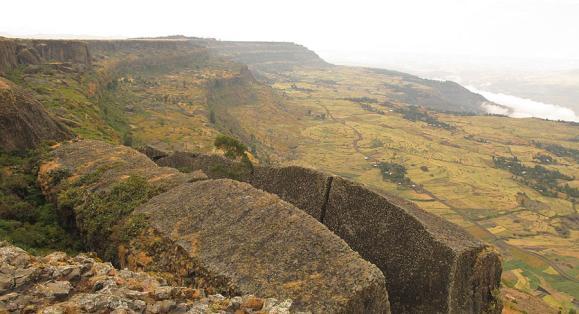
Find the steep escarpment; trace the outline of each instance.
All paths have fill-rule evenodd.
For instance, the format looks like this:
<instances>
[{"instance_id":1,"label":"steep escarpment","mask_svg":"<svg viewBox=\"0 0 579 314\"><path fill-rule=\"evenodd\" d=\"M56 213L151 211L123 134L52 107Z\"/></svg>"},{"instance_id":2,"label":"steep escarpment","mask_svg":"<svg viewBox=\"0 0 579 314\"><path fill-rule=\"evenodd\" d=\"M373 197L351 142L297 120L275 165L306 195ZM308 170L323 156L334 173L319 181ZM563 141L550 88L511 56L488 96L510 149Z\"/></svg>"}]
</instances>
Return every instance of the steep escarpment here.
<instances>
[{"instance_id":1,"label":"steep escarpment","mask_svg":"<svg viewBox=\"0 0 579 314\"><path fill-rule=\"evenodd\" d=\"M347 180L300 167L286 167L280 168L258 167L252 172L242 173L238 178L260 189L274 194L306 211L343 239L366 259L379 267L385 274L393 313L500 313L502 307L498 298L501 272L501 263L497 253L490 247L475 239L457 226L424 211L410 203L390 197L385 197ZM194 154L177 153L157 160L158 165L177 167L191 171L202 170L212 177L229 173L239 174L238 165L222 158ZM212 172L219 161L222 169L230 169L231 171Z\"/></svg>"},{"instance_id":2,"label":"steep escarpment","mask_svg":"<svg viewBox=\"0 0 579 314\"><path fill-rule=\"evenodd\" d=\"M20 65L25 65L45 63L54 61L85 65L90 65L91 61L91 56L88 48L85 42L73 40L33 40L0 38L0 74L5 73Z\"/></svg>"},{"instance_id":3,"label":"steep escarpment","mask_svg":"<svg viewBox=\"0 0 579 314\"><path fill-rule=\"evenodd\" d=\"M39 181L45 194L57 203L65 224L80 234L87 246L115 264L135 270L153 271L163 274L171 282L219 292L227 295L254 294L258 296L292 300L291 310L331 313L390 313L384 277L379 269L359 256L342 240L313 218L294 206L269 193L256 189L249 184L228 179L210 180L201 172L182 173L172 168L159 167L145 156L129 148L96 141L78 141L63 144L52 152L48 159L40 167Z\"/></svg>"},{"instance_id":4,"label":"steep escarpment","mask_svg":"<svg viewBox=\"0 0 579 314\"><path fill-rule=\"evenodd\" d=\"M60 141L71 138L72 134L62 125L56 121L44 110L43 106L30 95L11 82L0 78L0 148L4 151L20 151L28 149L32 149L44 141Z\"/></svg>"},{"instance_id":5,"label":"steep escarpment","mask_svg":"<svg viewBox=\"0 0 579 314\"><path fill-rule=\"evenodd\" d=\"M17 43L13 40L8 40L4 38L0 37L0 73L3 73L7 71L12 69L18 65L17 52Z\"/></svg>"},{"instance_id":6,"label":"steep escarpment","mask_svg":"<svg viewBox=\"0 0 579 314\"><path fill-rule=\"evenodd\" d=\"M233 59L234 61L246 64L253 70L269 72L273 72L289 70L296 66L326 67L330 66L314 52L303 46L294 43L284 42L244 42L222 41L206 41L207 47L222 56Z\"/></svg>"}]
</instances>

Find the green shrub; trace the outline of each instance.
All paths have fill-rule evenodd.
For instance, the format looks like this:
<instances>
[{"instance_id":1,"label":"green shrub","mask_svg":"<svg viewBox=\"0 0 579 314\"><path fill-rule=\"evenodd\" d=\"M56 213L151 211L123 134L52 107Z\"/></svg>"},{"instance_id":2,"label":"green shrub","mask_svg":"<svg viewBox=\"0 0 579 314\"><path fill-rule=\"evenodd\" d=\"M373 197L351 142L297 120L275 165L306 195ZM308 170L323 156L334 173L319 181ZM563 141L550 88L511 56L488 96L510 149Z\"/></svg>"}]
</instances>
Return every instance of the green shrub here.
<instances>
[{"instance_id":1,"label":"green shrub","mask_svg":"<svg viewBox=\"0 0 579 314\"><path fill-rule=\"evenodd\" d=\"M88 249L97 251L106 260L116 261L116 254L114 242L120 239L112 239L111 236L119 226L123 226L126 220L136 207L142 204L160 192L157 188L152 187L144 178L137 176L130 176L127 180L113 184L109 189L93 193L80 186L73 186L63 191L59 197L59 203L62 211L73 210L76 221L76 225L82 236Z\"/></svg>"},{"instance_id":2,"label":"green shrub","mask_svg":"<svg viewBox=\"0 0 579 314\"><path fill-rule=\"evenodd\" d=\"M214 143L215 147L224 150L226 158L234 159L239 158L245 156L248 149L246 145L245 145L238 140L234 138L224 135L218 135Z\"/></svg>"}]
</instances>

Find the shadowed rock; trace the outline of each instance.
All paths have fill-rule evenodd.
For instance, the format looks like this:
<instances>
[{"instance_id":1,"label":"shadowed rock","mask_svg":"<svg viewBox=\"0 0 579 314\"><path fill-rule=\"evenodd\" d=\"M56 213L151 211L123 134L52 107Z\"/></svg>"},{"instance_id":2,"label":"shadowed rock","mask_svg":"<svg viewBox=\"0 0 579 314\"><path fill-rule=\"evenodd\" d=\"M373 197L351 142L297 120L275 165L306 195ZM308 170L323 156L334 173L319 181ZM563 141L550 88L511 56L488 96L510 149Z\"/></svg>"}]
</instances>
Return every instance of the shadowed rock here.
<instances>
[{"instance_id":1,"label":"shadowed rock","mask_svg":"<svg viewBox=\"0 0 579 314\"><path fill-rule=\"evenodd\" d=\"M44 141L60 141L72 138L72 134L63 126L52 118L44 109L41 103L37 101L31 96L7 80L0 78L0 149L7 151L19 151L34 148Z\"/></svg>"},{"instance_id":2,"label":"shadowed rock","mask_svg":"<svg viewBox=\"0 0 579 314\"><path fill-rule=\"evenodd\" d=\"M85 242L103 256L124 267L161 273L173 283L203 288L210 292L218 292L233 295L253 293L259 296L293 300L291 310L296 311L311 311L315 313L390 313L384 275L377 267L364 260L343 241L315 219L276 196L256 189L248 184L227 179L188 182L203 179L201 172L183 174L172 168L159 167L144 155L124 146L117 146L95 141L78 141L63 144L54 150L40 168L39 181L44 192L49 198L58 202L62 216L68 214ZM117 188L135 176L143 178L147 184L138 189ZM119 198L127 204L107 203L111 195ZM139 206L132 208L135 199L142 200ZM74 200L65 202L67 195L74 195ZM142 189L155 192L142 195Z\"/></svg>"},{"instance_id":3,"label":"shadowed rock","mask_svg":"<svg viewBox=\"0 0 579 314\"><path fill-rule=\"evenodd\" d=\"M139 147L139 152L143 153L144 154L151 159L151 160L156 161L162 158L166 157L171 153L151 145L146 145L140 148Z\"/></svg>"},{"instance_id":4,"label":"shadowed rock","mask_svg":"<svg viewBox=\"0 0 579 314\"><path fill-rule=\"evenodd\" d=\"M361 186L336 176L333 181L329 196L324 223L364 257L382 269L386 275L393 311L400 313L480 313L485 312L500 313L501 307L494 290L500 287L501 265L497 253L456 226L418 208L411 203L383 197Z\"/></svg>"}]
</instances>

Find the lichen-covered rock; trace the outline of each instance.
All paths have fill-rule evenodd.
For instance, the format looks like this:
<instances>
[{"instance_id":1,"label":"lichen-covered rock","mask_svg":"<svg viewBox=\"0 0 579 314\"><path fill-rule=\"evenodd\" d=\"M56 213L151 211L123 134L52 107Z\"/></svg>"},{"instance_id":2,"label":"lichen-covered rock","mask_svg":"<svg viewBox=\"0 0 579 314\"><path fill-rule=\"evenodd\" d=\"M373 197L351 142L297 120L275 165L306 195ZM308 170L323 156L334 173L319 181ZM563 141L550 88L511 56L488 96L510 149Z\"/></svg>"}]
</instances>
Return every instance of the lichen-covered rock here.
<instances>
[{"instance_id":1,"label":"lichen-covered rock","mask_svg":"<svg viewBox=\"0 0 579 314\"><path fill-rule=\"evenodd\" d=\"M181 185L152 199L134 212L146 216L152 228L183 250L191 260L194 274L206 274L206 277L220 279L211 282L211 286L231 294L257 293L279 299L294 299L292 310L319 313L388 313L388 302L382 273L373 265L365 261L344 242L313 218L292 205L281 200L276 196L256 189L248 184L227 179L202 181ZM148 249L142 247L143 241L138 241L127 253L134 255L144 251L150 258L152 264L162 264L163 254L148 254ZM261 307L255 302L246 301L245 306L252 308Z\"/></svg>"},{"instance_id":2,"label":"lichen-covered rock","mask_svg":"<svg viewBox=\"0 0 579 314\"><path fill-rule=\"evenodd\" d=\"M5 313L176 313L258 313L279 313L292 304L292 300L263 299L250 295L229 298L218 295L207 295L205 290L167 285L166 281L161 277L146 273L115 269L110 263L103 263L88 255L72 257L60 252L53 253L45 257L34 257L19 248L0 241L0 276L13 284L0 290L0 312ZM71 277L73 270L78 275Z\"/></svg>"},{"instance_id":3,"label":"lichen-covered rock","mask_svg":"<svg viewBox=\"0 0 579 314\"><path fill-rule=\"evenodd\" d=\"M196 172L185 174L171 168L159 167L144 155L126 147L112 145L96 141L77 141L63 144L52 152L40 167L39 181L47 196L58 203L63 216L68 212L83 240L101 256L134 270L154 271L161 274L172 283L202 288L227 295L252 294L284 300L292 299L291 305L276 307L257 300L243 300L239 307L248 309L271 308L271 312L282 313L287 306L292 311L304 311L338 313L390 313L384 277L380 270L351 250L348 245L315 219L294 206L281 200L277 196L259 190L248 184L227 179L197 181L202 173ZM152 311L171 306L170 301L150 306ZM155 291L158 296L168 295L166 291ZM198 311L206 311L205 305L198 305Z\"/></svg>"},{"instance_id":4,"label":"lichen-covered rock","mask_svg":"<svg viewBox=\"0 0 579 314\"><path fill-rule=\"evenodd\" d=\"M132 210L153 196L185 182L206 179L205 175L199 172L184 174L172 168L159 167L144 155L129 147L108 144L101 141L83 140L64 143L49 154L39 168L38 182L47 199L57 203L57 211L59 219L64 226L79 231L89 249L96 251L99 255L112 261L116 260L116 243L126 236L123 226Z\"/></svg>"},{"instance_id":5,"label":"lichen-covered rock","mask_svg":"<svg viewBox=\"0 0 579 314\"><path fill-rule=\"evenodd\" d=\"M44 109L42 105L31 96L12 83L4 79L0 78L0 149L7 151L20 151L34 148L44 141L60 141L72 138L72 134L63 126L52 118Z\"/></svg>"}]
</instances>

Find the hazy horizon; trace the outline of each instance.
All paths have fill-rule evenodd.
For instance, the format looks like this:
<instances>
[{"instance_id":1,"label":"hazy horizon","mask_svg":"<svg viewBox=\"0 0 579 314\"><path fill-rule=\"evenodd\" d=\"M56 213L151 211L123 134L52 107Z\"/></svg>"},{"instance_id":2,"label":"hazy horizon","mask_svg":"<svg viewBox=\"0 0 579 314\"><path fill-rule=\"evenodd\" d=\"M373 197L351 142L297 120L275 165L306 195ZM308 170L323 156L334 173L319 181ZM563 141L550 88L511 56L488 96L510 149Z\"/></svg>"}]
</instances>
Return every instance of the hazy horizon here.
<instances>
[{"instance_id":1,"label":"hazy horizon","mask_svg":"<svg viewBox=\"0 0 579 314\"><path fill-rule=\"evenodd\" d=\"M117 1L105 0L87 9L70 0L60 0L48 2L34 0L26 3L11 1L3 5L4 12L16 12L4 16L0 21L0 36L29 37L84 37L90 39L152 37L178 34L222 40L265 41L286 41L298 43L312 50L329 62L336 64L370 66L404 71L424 77L438 79L450 79L479 90L534 100L525 104L534 106L545 104L543 109L528 112L549 112L548 106L571 108L576 115L568 115L566 120L578 121L579 102L573 88L579 89L579 73L570 78L550 80L546 86L543 79L537 79L538 75L552 75L558 71L579 71L579 18L579 0L494 0L486 1L462 0L359 1L354 4L343 2L329 4L299 0L285 5L264 1L218 1L195 3L172 1L160 4L153 1ZM496 82L509 76L515 81L530 78L515 87L504 82ZM533 90L547 90L542 94L532 93ZM25 19L20 12L26 12Z\"/></svg>"},{"instance_id":2,"label":"hazy horizon","mask_svg":"<svg viewBox=\"0 0 579 314\"><path fill-rule=\"evenodd\" d=\"M217 1L194 3L171 1L160 4L153 1L118 1L104 0L88 9L71 0L42 1L34 0L25 3L13 1L3 4L4 11L16 13L4 15L0 23L0 32L20 36L43 34L64 34L107 37L137 37L176 34L232 40L290 41L302 44L316 51L364 52L370 51L378 53L387 52L462 55L481 57L547 58L565 60L579 59L579 20L575 18L579 13L579 0L490 0L486 1L456 0L425 1L421 0L393 1L358 1L354 4L342 2L329 4L299 0L285 6L267 1ZM26 19L19 13L26 12Z\"/></svg>"}]
</instances>

